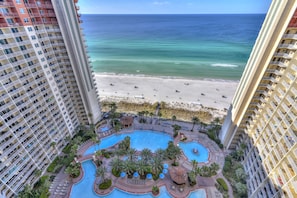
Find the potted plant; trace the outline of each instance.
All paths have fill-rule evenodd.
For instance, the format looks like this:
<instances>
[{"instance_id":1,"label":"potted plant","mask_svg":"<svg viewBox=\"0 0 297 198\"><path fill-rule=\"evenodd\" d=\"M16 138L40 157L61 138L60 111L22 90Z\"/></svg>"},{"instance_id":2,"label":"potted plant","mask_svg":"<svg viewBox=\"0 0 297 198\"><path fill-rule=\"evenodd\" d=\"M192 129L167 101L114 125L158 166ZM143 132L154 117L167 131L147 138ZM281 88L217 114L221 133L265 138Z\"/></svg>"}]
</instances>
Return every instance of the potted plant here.
<instances>
[{"instance_id":1,"label":"potted plant","mask_svg":"<svg viewBox=\"0 0 297 198\"><path fill-rule=\"evenodd\" d=\"M153 186L152 189L152 194L155 196L159 194L159 187L157 186Z\"/></svg>"}]
</instances>

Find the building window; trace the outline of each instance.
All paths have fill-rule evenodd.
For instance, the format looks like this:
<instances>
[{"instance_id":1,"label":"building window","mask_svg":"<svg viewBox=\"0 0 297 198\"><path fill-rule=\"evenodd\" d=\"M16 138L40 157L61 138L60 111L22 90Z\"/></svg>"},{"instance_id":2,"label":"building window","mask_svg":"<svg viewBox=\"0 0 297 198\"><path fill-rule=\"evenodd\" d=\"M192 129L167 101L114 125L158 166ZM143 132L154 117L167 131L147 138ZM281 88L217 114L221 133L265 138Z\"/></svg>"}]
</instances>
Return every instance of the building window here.
<instances>
[{"instance_id":1,"label":"building window","mask_svg":"<svg viewBox=\"0 0 297 198\"><path fill-rule=\"evenodd\" d=\"M28 27L28 31L30 32L33 31L32 27Z\"/></svg>"},{"instance_id":2,"label":"building window","mask_svg":"<svg viewBox=\"0 0 297 198\"><path fill-rule=\"evenodd\" d=\"M33 44L36 46L34 47L39 47L39 44L37 43Z\"/></svg>"},{"instance_id":3,"label":"building window","mask_svg":"<svg viewBox=\"0 0 297 198\"><path fill-rule=\"evenodd\" d=\"M20 0L16 0L17 5L18 4L21 4L21 1Z\"/></svg>"},{"instance_id":4,"label":"building window","mask_svg":"<svg viewBox=\"0 0 297 198\"><path fill-rule=\"evenodd\" d=\"M17 33L18 31L18 29L16 28L11 28L11 30L13 33Z\"/></svg>"},{"instance_id":5,"label":"building window","mask_svg":"<svg viewBox=\"0 0 297 198\"><path fill-rule=\"evenodd\" d=\"M42 53L42 51L38 51L38 54L41 55Z\"/></svg>"},{"instance_id":6,"label":"building window","mask_svg":"<svg viewBox=\"0 0 297 198\"><path fill-rule=\"evenodd\" d=\"M9 18L7 19L6 19L8 24L13 24L14 23L13 19Z\"/></svg>"},{"instance_id":7,"label":"building window","mask_svg":"<svg viewBox=\"0 0 297 198\"><path fill-rule=\"evenodd\" d=\"M22 37L16 37L16 41L18 42L22 42L22 40L23 42Z\"/></svg>"},{"instance_id":8,"label":"building window","mask_svg":"<svg viewBox=\"0 0 297 198\"><path fill-rule=\"evenodd\" d=\"M25 12L24 8L20 8L20 12L21 14L25 14Z\"/></svg>"},{"instance_id":9,"label":"building window","mask_svg":"<svg viewBox=\"0 0 297 198\"><path fill-rule=\"evenodd\" d=\"M35 34L34 36L33 34L31 37L32 40L35 40L36 38Z\"/></svg>"},{"instance_id":10,"label":"building window","mask_svg":"<svg viewBox=\"0 0 297 198\"><path fill-rule=\"evenodd\" d=\"M20 46L20 49L23 50L21 51L26 50L26 46L22 45L24 46Z\"/></svg>"},{"instance_id":11,"label":"building window","mask_svg":"<svg viewBox=\"0 0 297 198\"><path fill-rule=\"evenodd\" d=\"M14 52L11 50L13 49L9 48L4 50L5 52L5 54L9 54Z\"/></svg>"},{"instance_id":12,"label":"building window","mask_svg":"<svg viewBox=\"0 0 297 198\"><path fill-rule=\"evenodd\" d=\"M4 45L9 43L7 41L6 39L1 39L0 42L0 44Z\"/></svg>"},{"instance_id":13,"label":"building window","mask_svg":"<svg viewBox=\"0 0 297 198\"><path fill-rule=\"evenodd\" d=\"M24 22L27 23L29 22L29 19L28 18L24 18Z\"/></svg>"}]
</instances>

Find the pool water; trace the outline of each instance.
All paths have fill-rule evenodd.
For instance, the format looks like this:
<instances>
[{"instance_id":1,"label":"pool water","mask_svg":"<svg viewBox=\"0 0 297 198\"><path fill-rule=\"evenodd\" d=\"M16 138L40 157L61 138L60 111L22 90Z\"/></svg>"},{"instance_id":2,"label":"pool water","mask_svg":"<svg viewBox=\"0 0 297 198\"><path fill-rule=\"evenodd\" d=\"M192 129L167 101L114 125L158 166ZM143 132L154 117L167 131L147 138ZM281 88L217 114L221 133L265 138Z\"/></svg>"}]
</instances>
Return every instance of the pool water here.
<instances>
[{"instance_id":1,"label":"pool water","mask_svg":"<svg viewBox=\"0 0 297 198\"><path fill-rule=\"evenodd\" d=\"M110 128L106 126L101 128L100 129L101 132L105 132L109 130Z\"/></svg>"},{"instance_id":2,"label":"pool water","mask_svg":"<svg viewBox=\"0 0 297 198\"><path fill-rule=\"evenodd\" d=\"M110 194L102 196L97 195L93 190L93 184L95 180L96 167L95 166L91 160L89 160L82 163L82 167L84 172L84 176L80 182L74 185L73 184L72 190L70 196L70 198L79 198L83 197L88 198L140 198L138 197L145 198L152 198L154 197L150 194L152 193L138 194L132 194L115 188ZM202 188L191 193L188 197L191 198L206 198L206 192ZM164 186L160 188L160 193L158 197L159 198L171 198L171 197L167 192L166 188Z\"/></svg>"},{"instance_id":3,"label":"pool water","mask_svg":"<svg viewBox=\"0 0 297 198\"><path fill-rule=\"evenodd\" d=\"M185 155L188 159L189 161L196 160L198 162L206 162L208 161L209 153L208 149L207 149L203 146L200 144L196 142L189 142L183 143L185 142L180 142L179 145L180 147L183 151ZM194 153L193 150L193 149L197 149L198 151L198 153Z\"/></svg>"},{"instance_id":4,"label":"pool water","mask_svg":"<svg viewBox=\"0 0 297 198\"><path fill-rule=\"evenodd\" d=\"M110 147L118 143L123 140L126 136L130 136L130 140L131 148L134 148L139 151L144 150L142 149L146 148L150 149L153 152L157 150L158 149L166 149L169 141L173 141L173 139L170 135L163 133L159 132L155 132L148 130L135 130L135 131L131 133L119 134L114 134L110 136L103 138L99 144L100 145L94 145L89 148L84 154L84 155L93 154L96 150L101 149L105 149Z\"/></svg>"}]
</instances>

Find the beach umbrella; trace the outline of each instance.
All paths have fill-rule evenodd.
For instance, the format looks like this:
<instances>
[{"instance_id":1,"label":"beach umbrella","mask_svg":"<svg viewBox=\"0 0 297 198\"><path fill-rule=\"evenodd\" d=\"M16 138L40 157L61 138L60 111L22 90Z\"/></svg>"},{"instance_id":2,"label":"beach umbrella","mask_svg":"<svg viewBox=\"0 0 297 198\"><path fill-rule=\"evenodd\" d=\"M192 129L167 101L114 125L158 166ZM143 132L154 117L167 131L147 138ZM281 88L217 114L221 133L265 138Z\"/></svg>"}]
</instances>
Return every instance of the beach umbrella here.
<instances>
[{"instance_id":1,"label":"beach umbrella","mask_svg":"<svg viewBox=\"0 0 297 198\"><path fill-rule=\"evenodd\" d=\"M146 176L147 179L152 179L152 174L150 173L149 172Z\"/></svg>"},{"instance_id":2,"label":"beach umbrella","mask_svg":"<svg viewBox=\"0 0 297 198\"><path fill-rule=\"evenodd\" d=\"M139 176L138 172L134 172L133 177L139 177Z\"/></svg>"},{"instance_id":3,"label":"beach umbrella","mask_svg":"<svg viewBox=\"0 0 297 198\"><path fill-rule=\"evenodd\" d=\"M165 174L169 173L168 172L168 169L163 169L162 173Z\"/></svg>"},{"instance_id":4,"label":"beach umbrella","mask_svg":"<svg viewBox=\"0 0 297 198\"><path fill-rule=\"evenodd\" d=\"M125 172L121 172L120 175L121 178L123 178L127 175L126 174Z\"/></svg>"},{"instance_id":5,"label":"beach umbrella","mask_svg":"<svg viewBox=\"0 0 297 198\"><path fill-rule=\"evenodd\" d=\"M168 169L168 164L165 163L163 166L164 169Z\"/></svg>"},{"instance_id":6,"label":"beach umbrella","mask_svg":"<svg viewBox=\"0 0 297 198\"><path fill-rule=\"evenodd\" d=\"M166 176L162 173L160 173L159 176L160 179L164 179L165 177Z\"/></svg>"}]
</instances>

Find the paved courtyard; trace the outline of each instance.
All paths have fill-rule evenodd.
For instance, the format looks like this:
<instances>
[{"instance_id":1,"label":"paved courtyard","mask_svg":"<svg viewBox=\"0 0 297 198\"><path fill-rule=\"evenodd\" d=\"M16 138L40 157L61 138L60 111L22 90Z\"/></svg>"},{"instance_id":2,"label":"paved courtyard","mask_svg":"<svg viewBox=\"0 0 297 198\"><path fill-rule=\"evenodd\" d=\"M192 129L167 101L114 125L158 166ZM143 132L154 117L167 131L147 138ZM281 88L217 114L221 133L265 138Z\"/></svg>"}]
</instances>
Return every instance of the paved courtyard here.
<instances>
[{"instance_id":1,"label":"paved courtyard","mask_svg":"<svg viewBox=\"0 0 297 198\"><path fill-rule=\"evenodd\" d=\"M153 185L162 186L166 186L167 191L174 197L180 197L178 198L186 197L193 191L199 189L203 189L206 191L207 197L221 198L222 196L220 192L215 187L215 182L216 178L220 177L224 178L221 172L221 170L224 164L224 153L215 142L209 139L206 134L203 134L196 131L199 126L196 126L192 133L192 123L181 122L177 121L163 120L161 121L154 119L151 124L139 124L135 118L132 127L119 131L122 133L132 132L134 130L151 130L166 133L172 136L173 132L172 125L177 124L181 126L180 132L184 134L187 138L186 142L191 141L200 143L209 150L209 157L208 162L202 163L198 163L198 166L209 165L214 162L220 165L220 169L217 176L211 177L197 177L197 184L192 187L187 184L180 186L174 183L168 173L163 180L159 179L157 181L151 180L143 180L132 178L133 179L125 178L118 178L110 174L108 174L112 181L112 187L106 190L99 190L98 185L94 185L95 192L102 195L110 193L114 187L132 193L150 193ZM75 179L70 179L62 170L55 179L50 189L52 198L57 197L69 197L70 195L72 185L79 181L82 177L83 172L80 177ZM91 159L93 155L83 156L83 154L89 147L93 145L93 141L89 141L80 146L78 153L78 156L82 156L78 159L80 162ZM178 160L181 167L189 171L192 169L192 164L183 154ZM102 138L113 134L112 129L105 132L98 132L98 137ZM232 193L232 189L229 184L229 197L233 197ZM180 135L173 140L176 145L180 139ZM109 166L110 158L103 163L107 166Z\"/></svg>"}]
</instances>

